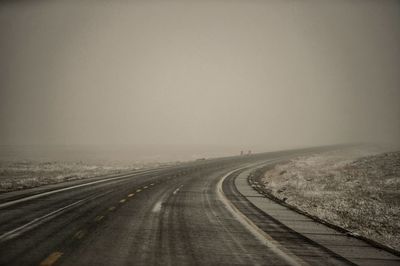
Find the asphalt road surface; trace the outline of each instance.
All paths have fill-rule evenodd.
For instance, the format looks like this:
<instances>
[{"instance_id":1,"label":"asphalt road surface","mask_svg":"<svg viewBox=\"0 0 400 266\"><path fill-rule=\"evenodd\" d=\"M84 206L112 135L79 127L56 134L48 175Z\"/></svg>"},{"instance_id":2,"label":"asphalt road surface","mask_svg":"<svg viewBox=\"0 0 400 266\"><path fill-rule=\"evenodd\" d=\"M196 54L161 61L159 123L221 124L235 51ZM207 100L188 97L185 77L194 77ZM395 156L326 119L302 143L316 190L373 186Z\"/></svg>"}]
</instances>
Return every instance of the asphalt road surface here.
<instances>
[{"instance_id":1,"label":"asphalt road surface","mask_svg":"<svg viewBox=\"0 0 400 266\"><path fill-rule=\"evenodd\" d=\"M308 152L304 150L197 161L176 166L134 172L124 175L105 178L98 178L44 187L23 192L3 194L0 198L0 265L216 265L349 265L351 262L323 247L316 245L274 222L266 221L262 228L253 225L266 220L264 213L247 201L237 190L233 181L241 171L273 159L285 160L299 153ZM304 256L298 256L293 250L294 245ZM265 232L275 232L274 238Z\"/></svg>"}]
</instances>

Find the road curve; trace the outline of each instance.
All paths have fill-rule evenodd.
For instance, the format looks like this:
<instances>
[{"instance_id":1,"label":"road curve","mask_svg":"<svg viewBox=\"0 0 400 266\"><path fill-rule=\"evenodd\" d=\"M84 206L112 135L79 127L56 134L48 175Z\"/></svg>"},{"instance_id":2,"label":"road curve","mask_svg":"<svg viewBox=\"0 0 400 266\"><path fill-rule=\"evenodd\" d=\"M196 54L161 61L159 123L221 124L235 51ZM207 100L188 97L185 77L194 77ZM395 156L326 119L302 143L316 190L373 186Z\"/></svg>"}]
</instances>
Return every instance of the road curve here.
<instances>
[{"instance_id":1,"label":"road curve","mask_svg":"<svg viewBox=\"0 0 400 266\"><path fill-rule=\"evenodd\" d=\"M295 234L287 228L275 224L261 211L246 201L236 189L233 181L235 176L246 167L274 159L285 160L299 153L309 152L309 150L302 150L200 161L142 173L134 173L125 177L79 186L72 189L56 188L61 191L42 195L45 191L27 195L27 201L23 195L9 200L17 202L7 206L7 197L3 197L0 209L0 265L322 265L342 265L351 263L338 255ZM263 230L258 233L250 229L252 225ZM234 213L238 211L247 218L242 219ZM270 235L286 240L277 242Z\"/></svg>"}]
</instances>

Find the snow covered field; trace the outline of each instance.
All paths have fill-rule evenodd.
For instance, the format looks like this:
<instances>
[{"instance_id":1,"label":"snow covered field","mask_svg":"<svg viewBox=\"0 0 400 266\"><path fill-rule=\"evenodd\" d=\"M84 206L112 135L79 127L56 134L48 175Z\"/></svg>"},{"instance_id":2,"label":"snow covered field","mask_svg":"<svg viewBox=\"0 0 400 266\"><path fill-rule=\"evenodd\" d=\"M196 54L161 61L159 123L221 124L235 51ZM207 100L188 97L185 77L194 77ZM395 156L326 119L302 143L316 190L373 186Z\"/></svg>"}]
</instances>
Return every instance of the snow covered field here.
<instances>
[{"instance_id":1,"label":"snow covered field","mask_svg":"<svg viewBox=\"0 0 400 266\"><path fill-rule=\"evenodd\" d=\"M176 156L168 156L168 149L156 148L156 147L145 149L144 147L106 146L26 146L0 145L0 193L9 191L25 189L50 184L105 175L115 174L130 171L137 169L148 168L179 163L183 159L189 160L193 158L188 155L191 151L176 153Z\"/></svg>"},{"instance_id":2,"label":"snow covered field","mask_svg":"<svg viewBox=\"0 0 400 266\"><path fill-rule=\"evenodd\" d=\"M355 233L400 250L400 152L379 153L375 150L357 148L323 153L294 159L287 163L277 165L266 172L263 181L266 188L270 193L305 212L347 229Z\"/></svg>"},{"instance_id":3,"label":"snow covered field","mask_svg":"<svg viewBox=\"0 0 400 266\"><path fill-rule=\"evenodd\" d=\"M0 161L0 193L4 192L29 188L68 181L94 177L97 176L121 173L138 169L157 166L156 163L139 164L123 164L111 163L107 164L101 163L87 163L79 161L75 162L67 161L47 161L43 162L33 161Z\"/></svg>"}]
</instances>

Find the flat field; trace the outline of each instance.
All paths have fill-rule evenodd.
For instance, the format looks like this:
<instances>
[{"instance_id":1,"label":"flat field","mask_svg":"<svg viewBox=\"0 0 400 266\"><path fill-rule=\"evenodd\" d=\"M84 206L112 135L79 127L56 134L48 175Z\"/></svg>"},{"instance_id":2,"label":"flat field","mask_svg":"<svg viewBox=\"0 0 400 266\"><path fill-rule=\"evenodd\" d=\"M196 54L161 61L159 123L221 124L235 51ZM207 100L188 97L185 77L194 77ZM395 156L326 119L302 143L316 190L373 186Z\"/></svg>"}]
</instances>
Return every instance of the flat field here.
<instances>
[{"instance_id":1,"label":"flat field","mask_svg":"<svg viewBox=\"0 0 400 266\"><path fill-rule=\"evenodd\" d=\"M87 163L81 162L49 161L41 162L20 160L22 161L0 161L0 193L5 192L19 190L51 184L81 179L124 172L151 166L150 164L145 165L101 164Z\"/></svg>"}]
</instances>

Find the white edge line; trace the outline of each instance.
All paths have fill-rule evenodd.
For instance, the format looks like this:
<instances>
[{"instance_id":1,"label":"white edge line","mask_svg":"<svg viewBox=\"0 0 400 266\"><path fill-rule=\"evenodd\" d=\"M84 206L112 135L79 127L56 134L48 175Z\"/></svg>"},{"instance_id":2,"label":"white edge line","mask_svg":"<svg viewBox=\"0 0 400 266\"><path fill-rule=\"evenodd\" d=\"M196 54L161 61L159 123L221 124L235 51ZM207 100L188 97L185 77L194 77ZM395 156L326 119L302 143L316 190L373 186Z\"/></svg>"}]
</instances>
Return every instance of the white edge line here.
<instances>
[{"instance_id":1,"label":"white edge line","mask_svg":"<svg viewBox=\"0 0 400 266\"><path fill-rule=\"evenodd\" d=\"M228 173L222 177L218 183L217 188L217 193L221 200L232 214L240 222L260 241L269 248L276 254L283 259L290 265L297 266L304 265L308 265L308 264L287 250L282 246L268 234L262 230L248 218L235 207L224 194L222 188L222 184L225 179L229 176L235 172L243 169L248 167L241 167L243 168L236 169Z\"/></svg>"},{"instance_id":2,"label":"white edge line","mask_svg":"<svg viewBox=\"0 0 400 266\"><path fill-rule=\"evenodd\" d=\"M173 191L173 195L175 195L178 191L179 193L180 188L181 188L184 186L182 185L180 186L176 189Z\"/></svg>"},{"instance_id":3,"label":"white edge line","mask_svg":"<svg viewBox=\"0 0 400 266\"><path fill-rule=\"evenodd\" d=\"M19 227L5 233L0 236L0 242L2 242L18 235L24 231L24 229L28 228L33 225L39 223L45 219L58 213L64 210L74 206L84 201L83 199L63 207L45 215L35 219Z\"/></svg>"},{"instance_id":4,"label":"white edge line","mask_svg":"<svg viewBox=\"0 0 400 266\"><path fill-rule=\"evenodd\" d=\"M57 193L77 188L87 186L94 184L106 182L112 180L116 180L125 178L130 177L137 176L137 175L149 173L153 171L157 171L158 169L156 170L151 170L138 173L134 173L128 174L122 176L114 177L107 178L95 181L82 184L68 187L54 190L37 194L30 196L10 201L0 204L0 208L2 208L10 206L23 202L38 198Z\"/></svg>"},{"instance_id":5,"label":"white edge line","mask_svg":"<svg viewBox=\"0 0 400 266\"><path fill-rule=\"evenodd\" d=\"M0 242L4 242L5 241L13 238L41 224L47 220L50 219L75 206L85 202L102 196L110 192L105 192L105 193L94 195L77 201L58 209L42 216L34 219L31 221L19 227L4 233L0 236Z\"/></svg>"},{"instance_id":6,"label":"white edge line","mask_svg":"<svg viewBox=\"0 0 400 266\"><path fill-rule=\"evenodd\" d=\"M160 212L162 207L162 201L157 201L152 210L152 212Z\"/></svg>"}]
</instances>

